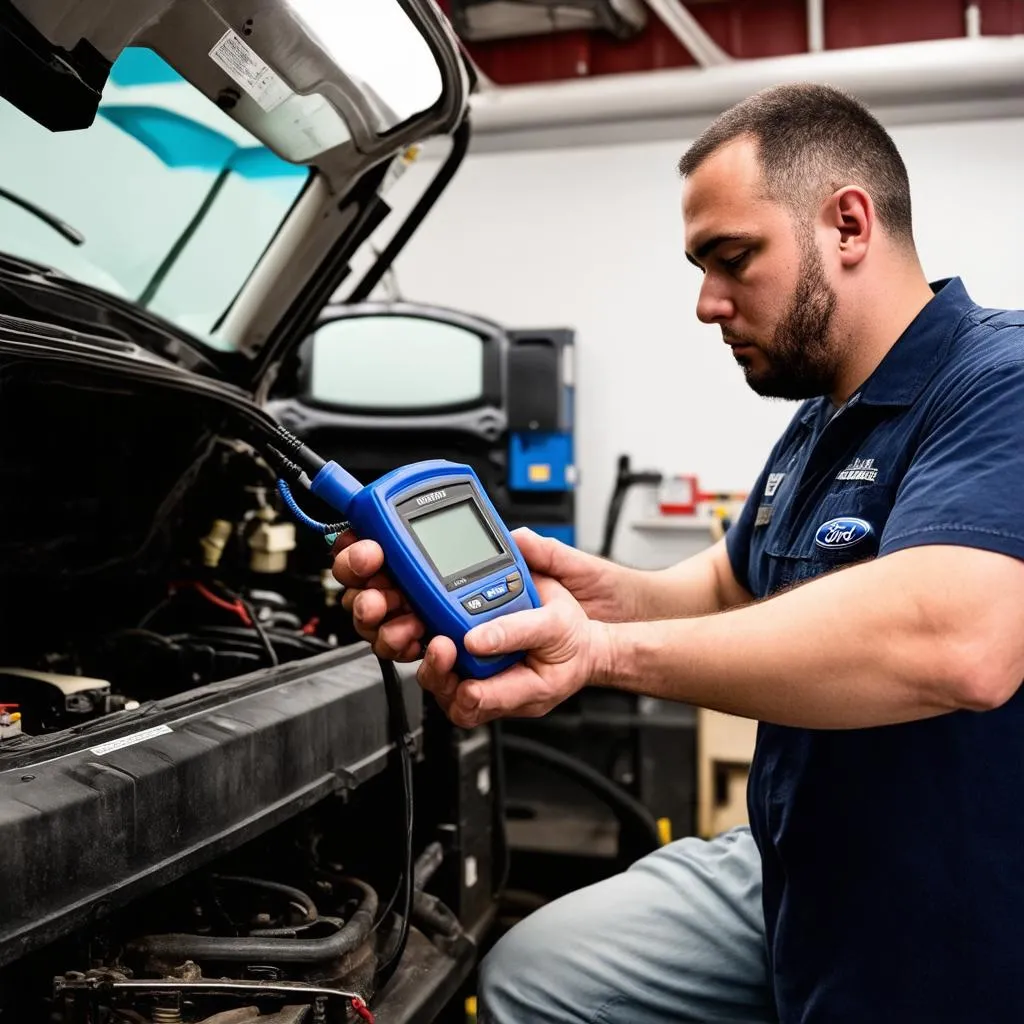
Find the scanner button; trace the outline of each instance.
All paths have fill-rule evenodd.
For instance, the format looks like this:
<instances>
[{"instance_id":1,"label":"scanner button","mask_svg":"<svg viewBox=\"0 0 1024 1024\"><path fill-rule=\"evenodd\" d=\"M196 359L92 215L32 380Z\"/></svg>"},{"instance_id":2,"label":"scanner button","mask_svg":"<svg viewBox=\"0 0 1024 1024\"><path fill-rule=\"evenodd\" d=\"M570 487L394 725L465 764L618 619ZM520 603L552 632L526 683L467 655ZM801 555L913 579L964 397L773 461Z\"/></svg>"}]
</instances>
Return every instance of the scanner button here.
<instances>
[{"instance_id":1,"label":"scanner button","mask_svg":"<svg viewBox=\"0 0 1024 1024\"><path fill-rule=\"evenodd\" d=\"M506 577L506 581L509 594L515 594L522 590L523 584L521 574L517 573L513 573Z\"/></svg>"},{"instance_id":2,"label":"scanner button","mask_svg":"<svg viewBox=\"0 0 1024 1024\"><path fill-rule=\"evenodd\" d=\"M484 597L489 601L493 601L505 596L509 589L507 583L503 581L487 588L482 592Z\"/></svg>"},{"instance_id":3,"label":"scanner button","mask_svg":"<svg viewBox=\"0 0 1024 1024\"><path fill-rule=\"evenodd\" d=\"M477 594L463 600L463 607L471 614L477 614L485 610L486 606L486 602L482 594Z\"/></svg>"}]
</instances>

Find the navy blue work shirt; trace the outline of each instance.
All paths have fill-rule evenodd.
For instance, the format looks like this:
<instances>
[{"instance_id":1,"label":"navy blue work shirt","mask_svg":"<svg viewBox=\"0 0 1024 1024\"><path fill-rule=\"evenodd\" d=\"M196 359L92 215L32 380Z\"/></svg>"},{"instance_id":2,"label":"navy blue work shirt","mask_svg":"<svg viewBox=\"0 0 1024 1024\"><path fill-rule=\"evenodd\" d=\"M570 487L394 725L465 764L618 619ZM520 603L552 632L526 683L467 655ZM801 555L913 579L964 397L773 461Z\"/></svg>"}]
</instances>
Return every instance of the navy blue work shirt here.
<instances>
[{"instance_id":1,"label":"navy blue work shirt","mask_svg":"<svg viewBox=\"0 0 1024 1024\"><path fill-rule=\"evenodd\" d=\"M848 730L813 730L760 723L748 789L748 812L763 862L763 896L771 977L781 1024L1021 1024L1024 1020L1024 687L1003 706L988 712L961 711L907 724ZM1024 560L1024 314L980 308L957 278L931 285L935 294L870 377L838 412L826 397L804 403L775 447L735 526L726 535L735 576L757 599L838 568L920 544L976 546ZM860 609L850 606L845 613L854 622Z\"/></svg>"}]
</instances>

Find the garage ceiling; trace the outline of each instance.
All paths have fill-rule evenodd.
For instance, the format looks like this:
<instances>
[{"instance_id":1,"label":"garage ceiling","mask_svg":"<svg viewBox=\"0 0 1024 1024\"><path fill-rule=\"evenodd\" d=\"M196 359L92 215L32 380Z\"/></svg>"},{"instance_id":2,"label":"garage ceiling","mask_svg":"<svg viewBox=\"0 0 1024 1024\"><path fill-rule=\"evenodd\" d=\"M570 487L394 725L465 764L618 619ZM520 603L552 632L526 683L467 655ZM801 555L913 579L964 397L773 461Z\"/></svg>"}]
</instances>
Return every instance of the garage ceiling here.
<instances>
[{"instance_id":1,"label":"garage ceiling","mask_svg":"<svg viewBox=\"0 0 1024 1024\"><path fill-rule=\"evenodd\" d=\"M809 50L841 50L887 44L958 38L966 35L1001 36L1024 33L1024 0L818 0L687 0L648 0L643 28L630 34L628 25L617 27L622 39L606 29L569 29L479 41L463 38L467 50L484 75L498 86L556 82L715 63L717 59L749 60L805 53ZM437 0L457 24L459 3L466 0ZM515 6L553 4L554 0L506 0L506 9ZM594 0L563 0L568 5L595 6ZM696 25L696 32L680 31L679 20ZM681 42L679 36L692 39L689 47ZM614 10L616 0L601 0Z\"/></svg>"}]
</instances>

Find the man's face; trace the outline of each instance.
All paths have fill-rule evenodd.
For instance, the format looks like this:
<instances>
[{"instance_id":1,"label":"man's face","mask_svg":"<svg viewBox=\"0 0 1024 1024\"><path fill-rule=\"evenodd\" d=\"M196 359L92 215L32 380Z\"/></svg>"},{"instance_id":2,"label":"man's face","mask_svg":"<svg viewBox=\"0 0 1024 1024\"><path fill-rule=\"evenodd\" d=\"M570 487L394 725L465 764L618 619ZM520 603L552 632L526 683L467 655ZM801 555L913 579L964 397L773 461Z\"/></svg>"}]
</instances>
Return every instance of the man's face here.
<instances>
[{"instance_id":1,"label":"man's face","mask_svg":"<svg viewBox=\"0 0 1024 1024\"><path fill-rule=\"evenodd\" d=\"M837 296L829 282L810 224L798 225L787 207L763 198L755 143L740 139L715 152L685 182L683 201L687 258L704 272L697 310L700 321L718 324L751 388L761 395L799 400L831 392L839 369L833 325Z\"/></svg>"}]
</instances>

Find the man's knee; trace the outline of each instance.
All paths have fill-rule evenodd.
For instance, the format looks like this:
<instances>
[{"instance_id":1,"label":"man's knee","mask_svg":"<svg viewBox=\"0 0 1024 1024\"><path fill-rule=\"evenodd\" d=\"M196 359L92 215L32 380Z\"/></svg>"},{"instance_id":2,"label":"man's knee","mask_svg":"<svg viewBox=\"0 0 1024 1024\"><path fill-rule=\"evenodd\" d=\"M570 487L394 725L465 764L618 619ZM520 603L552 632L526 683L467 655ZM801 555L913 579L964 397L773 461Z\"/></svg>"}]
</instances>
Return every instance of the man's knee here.
<instances>
[{"instance_id":1,"label":"man's knee","mask_svg":"<svg viewBox=\"0 0 1024 1024\"><path fill-rule=\"evenodd\" d=\"M481 963L478 993L482 1020L490 1024L510 1024L515 1021L565 1021L564 1017L548 1017L544 1011L550 1007L553 978L562 990L573 984L573 974L565 960L574 947L574 936L578 936L579 921L560 912L559 904L555 903L538 910L512 928L495 946Z\"/></svg>"},{"instance_id":2,"label":"man's knee","mask_svg":"<svg viewBox=\"0 0 1024 1024\"><path fill-rule=\"evenodd\" d=\"M739 829L709 842L692 838L673 843L642 859L630 870L567 895L539 909L510 931L482 963L479 990L480 1019L488 1024L593 1024L594 1020L660 1024L684 1021L762 1021L767 1019L763 920L760 910L760 862L750 834Z\"/></svg>"}]
</instances>

